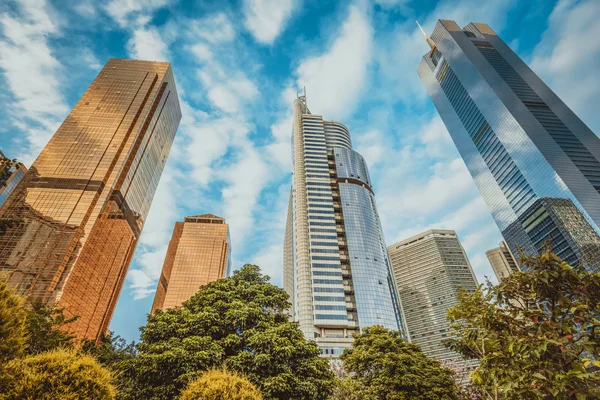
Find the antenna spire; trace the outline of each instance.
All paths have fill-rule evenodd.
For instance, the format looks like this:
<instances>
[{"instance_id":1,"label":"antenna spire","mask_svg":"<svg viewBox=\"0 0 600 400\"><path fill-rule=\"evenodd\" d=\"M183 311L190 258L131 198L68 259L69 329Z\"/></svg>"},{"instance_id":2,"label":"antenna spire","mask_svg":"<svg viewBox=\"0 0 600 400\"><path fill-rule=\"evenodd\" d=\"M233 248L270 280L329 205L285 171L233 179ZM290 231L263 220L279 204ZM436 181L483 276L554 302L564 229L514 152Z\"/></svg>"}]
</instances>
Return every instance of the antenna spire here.
<instances>
[{"instance_id":1,"label":"antenna spire","mask_svg":"<svg viewBox=\"0 0 600 400\"><path fill-rule=\"evenodd\" d=\"M436 48L436 44L435 43L428 34L427 34L417 20L416 23L424 36L427 43L428 43L431 49Z\"/></svg>"}]
</instances>

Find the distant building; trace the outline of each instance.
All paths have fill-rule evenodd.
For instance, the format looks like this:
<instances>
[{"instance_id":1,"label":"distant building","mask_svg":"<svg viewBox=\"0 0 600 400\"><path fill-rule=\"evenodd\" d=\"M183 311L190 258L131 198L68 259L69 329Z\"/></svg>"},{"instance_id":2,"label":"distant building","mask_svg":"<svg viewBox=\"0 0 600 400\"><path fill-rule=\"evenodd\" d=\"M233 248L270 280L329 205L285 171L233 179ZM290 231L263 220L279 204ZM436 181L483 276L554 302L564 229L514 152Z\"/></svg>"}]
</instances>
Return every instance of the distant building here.
<instances>
[{"instance_id":1,"label":"distant building","mask_svg":"<svg viewBox=\"0 0 600 400\"><path fill-rule=\"evenodd\" d=\"M571 264L582 264L592 271L600 271L600 140L488 25L481 23L470 23L461 29L453 20L439 20L427 41L432 49L422 57L418 72L449 132L512 253L538 254L549 239L555 253Z\"/></svg>"},{"instance_id":2,"label":"distant building","mask_svg":"<svg viewBox=\"0 0 600 400\"><path fill-rule=\"evenodd\" d=\"M0 151L0 207L4 204L9 196L15 189L18 183L21 182L28 172L26 168L22 163L16 162L16 163L9 159Z\"/></svg>"},{"instance_id":3,"label":"distant building","mask_svg":"<svg viewBox=\"0 0 600 400\"><path fill-rule=\"evenodd\" d=\"M107 330L179 124L181 112L173 74L170 63L116 59L110 59L90 85L31 166L27 175L0 208L0 219L19 221L0 236L0 271L9 274L9 283L21 294L64 309L67 317L79 316L68 328L80 339L99 340Z\"/></svg>"},{"instance_id":4,"label":"distant building","mask_svg":"<svg viewBox=\"0 0 600 400\"><path fill-rule=\"evenodd\" d=\"M225 277L231 273L231 249L229 231L229 227L223 218L210 214L185 217L184 221L175 223L172 237L169 244L152 307L152 312L158 309L166 309L179 306L195 294L201 286Z\"/></svg>"},{"instance_id":5,"label":"distant building","mask_svg":"<svg viewBox=\"0 0 600 400\"><path fill-rule=\"evenodd\" d=\"M510 250L504 241L501 241L498 247L487 251L486 255L499 282L500 280L519 270L517 263Z\"/></svg>"},{"instance_id":6,"label":"distant building","mask_svg":"<svg viewBox=\"0 0 600 400\"><path fill-rule=\"evenodd\" d=\"M350 134L346 126L336 121L325 121L321 115L313 114L308 109L305 95L294 101L293 149L293 173L283 254L284 265L283 276L284 286L293 304L294 318L307 339L314 340L322 350L324 357L337 358L353 341L353 335L368 326L379 325L395 330L399 329L399 316L385 243L375 202L375 196L366 161L352 147Z\"/></svg>"},{"instance_id":7,"label":"distant building","mask_svg":"<svg viewBox=\"0 0 600 400\"><path fill-rule=\"evenodd\" d=\"M441 361L469 369L477 363L463 360L458 353L446 348L442 342L448 338L449 323L446 319L447 309L458 304L459 287L472 292L477 288L477 281L465 252L454 230L430 230L393 244L388 247L394 277L398 291L403 314L402 318L406 329L405 334L408 340L418 344L428 356Z\"/></svg>"}]
</instances>

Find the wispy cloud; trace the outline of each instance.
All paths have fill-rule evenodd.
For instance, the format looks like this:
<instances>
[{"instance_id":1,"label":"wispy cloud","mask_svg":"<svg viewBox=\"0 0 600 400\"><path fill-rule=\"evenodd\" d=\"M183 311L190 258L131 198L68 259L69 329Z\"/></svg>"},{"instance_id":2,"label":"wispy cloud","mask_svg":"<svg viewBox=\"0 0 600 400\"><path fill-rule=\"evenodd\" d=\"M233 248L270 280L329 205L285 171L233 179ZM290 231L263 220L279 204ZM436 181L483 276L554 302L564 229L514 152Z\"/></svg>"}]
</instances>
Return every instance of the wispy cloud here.
<instances>
[{"instance_id":1,"label":"wispy cloud","mask_svg":"<svg viewBox=\"0 0 600 400\"><path fill-rule=\"evenodd\" d=\"M298 88L306 87L308 91L309 108L314 109L316 113L324 115L329 119L343 119L351 114L359 101L359 96L364 89L368 76L368 67L372 56L373 32L368 9L357 5L350 5L346 19L341 26L340 32L333 40L330 46L325 53L304 59L300 63L296 71L296 84Z\"/></svg>"},{"instance_id":2,"label":"wispy cloud","mask_svg":"<svg viewBox=\"0 0 600 400\"><path fill-rule=\"evenodd\" d=\"M244 0L245 25L259 43L269 44L274 41L284 28L294 9L301 0Z\"/></svg>"},{"instance_id":3,"label":"wispy cloud","mask_svg":"<svg viewBox=\"0 0 600 400\"><path fill-rule=\"evenodd\" d=\"M27 164L31 163L36 155L47 142L69 109L61 92L62 75L63 71L49 44L49 38L60 35L61 31L49 13L52 7L43 0L20 2L15 13L7 13L0 15L0 25L2 32L0 39L0 64L7 86L16 100L8 106L14 122L25 132L27 143L25 144L26 154L21 155L21 159Z\"/></svg>"}]
</instances>

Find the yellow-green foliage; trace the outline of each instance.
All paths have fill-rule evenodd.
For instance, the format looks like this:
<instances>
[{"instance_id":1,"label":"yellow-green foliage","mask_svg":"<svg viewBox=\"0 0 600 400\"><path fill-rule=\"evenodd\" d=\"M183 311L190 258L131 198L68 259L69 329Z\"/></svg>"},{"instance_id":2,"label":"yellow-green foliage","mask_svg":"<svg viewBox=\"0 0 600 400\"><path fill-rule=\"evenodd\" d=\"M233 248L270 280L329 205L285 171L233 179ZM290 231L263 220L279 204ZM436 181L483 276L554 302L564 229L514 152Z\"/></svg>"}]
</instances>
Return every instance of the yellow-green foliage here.
<instances>
[{"instance_id":1,"label":"yellow-green foliage","mask_svg":"<svg viewBox=\"0 0 600 400\"><path fill-rule=\"evenodd\" d=\"M192 382L182 392L179 400L262 400L262 396L256 386L249 381L244 377L238 374L226 371L215 370L211 370L206 372L196 380Z\"/></svg>"},{"instance_id":2,"label":"yellow-green foliage","mask_svg":"<svg viewBox=\"0 0 600 400\"><path fill-rule=\"evenodd\" d=\"M27 315L23 305L23 301L21 297L13 293L5 282L0 281L0 366L9 360L18 356L24 351L27 339L26 334L26 323Z\"/></svg>"},{"instance_id":3,"label":"yellow-green foliage","mask_svg":"<svg viewBox=\"0 0 600 400\"><path fill-rule=\"evenodd\" d=\"M116 392L111 382L111 373L103 367L91 356L79 354L75 351L61 349L10 361L7 365L0 379L0 386L4 389L0 395L0 400L34 399L39 400L111 400L115 398Z\"/></svg>"}]
</instances>

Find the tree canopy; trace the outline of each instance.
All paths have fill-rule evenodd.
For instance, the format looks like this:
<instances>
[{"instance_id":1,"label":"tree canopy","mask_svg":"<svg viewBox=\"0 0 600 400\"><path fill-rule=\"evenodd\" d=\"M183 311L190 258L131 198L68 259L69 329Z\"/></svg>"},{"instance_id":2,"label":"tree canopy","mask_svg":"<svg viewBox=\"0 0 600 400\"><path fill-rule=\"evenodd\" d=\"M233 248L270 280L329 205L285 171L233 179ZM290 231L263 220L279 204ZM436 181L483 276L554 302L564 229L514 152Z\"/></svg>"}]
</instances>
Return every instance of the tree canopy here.
<instances>
[{"instance_id":1,"label":"tree canopy","mask_svg":"<svg viewBox=\"0 0 600 400\"><path fill-rule=\"evenodd\" d=\"M326 360L318 356L322 353L314 342L307 342L297 325L289 322L285 310L289 308L288 296L283 290L269 283L269 277L261 275L259 267L246 264L241 270L235 271L232 277L221 279L204 286L182 306L150 315L146 326L141 328L141 341L138 346L139 354L135 359L124 362L121 383L124 399L170 399L175 397L182 389L208 369L225 367L229 370L240 372L258 386L265 399L326 399L332 389L333 377Z\"/></svg>"},{"instance_id":2,"label":"tree canopy","mask_svg":"<svg viewBox=\"0 0 600 400\"><path fill-rule=\"evenodd\" d=\"M600 274L592 274L582 266L571 266L552 253L546 251L538 257L522 257L524 272L517 272L505 278L496 286L479 287L472 295L463 291L459 297L460 303L447 312L453 333L447 345L467 357L480 359L479 368L472 373L472 381L488 399L583 399L600 397L600 375L589 370L600 365L600 298Z\"/></svg>"},{"instance_id":3,"label":"tree canopy","mask_svg":"<svg viewBox=\"0 0 600 400\"><path fill-rule=\"evenodd\" d=\"M0 386L3 390L0 394L0 400L34 399L39 400L85 400L89 399L100 400L110 400L115 398L115 389L111 382L112 378L110 372L99 364L93 357L79 354L73 350L60 349L10 361L0 375Z\"/></svg>"},{"instance_id":4,"label":"tree canopy","mask_svg":"<svg viewBox=\"0 0 600 400\"><path fill-rule=\"evenodd\" d=\"M49 307L37 300L32 300L27 308L27 329L28 333L27 348L27 354L35 354L64 347L72 347L75 336L67 331L67 325L77 319L77 317L65 318L62 308Z\"/></svg>"},{"instance_id":5,"label":"tree canopy","mask_svg":"<svg viewBox=\"0 0 600 400\"><path fill-rule=\"evenodd\" d=\"M263 400L260 392L255 385L239 374L220 370L209 370L201 375L199 378L191 382L183 391L179 399L184 400Z\"/></svg>"},{"instance_id":6,"label":"tree canopy","mask_svg":"<svg viewBox=\"0 0 600 400\"><path fill-rule=\"evenodd\" d=\"M460 398L460 391L454 380L454 372L447 368L442 367L439 361L431 359L425 355L417 344L407 342L403 339L398 331L391 331L381 326L372 326L364 329L362 334L356 335L353 343L353 347L345 350L341 356L346 370L353 375L349 379L357 381L362 397L357 397L367 400L452 400Z\"/></svg>"}]
</instances>

